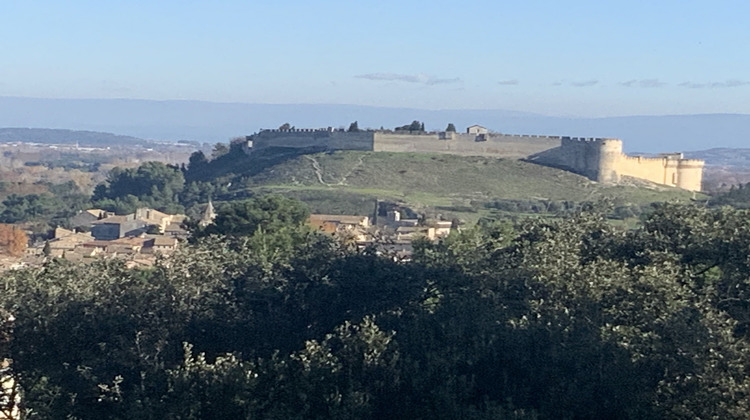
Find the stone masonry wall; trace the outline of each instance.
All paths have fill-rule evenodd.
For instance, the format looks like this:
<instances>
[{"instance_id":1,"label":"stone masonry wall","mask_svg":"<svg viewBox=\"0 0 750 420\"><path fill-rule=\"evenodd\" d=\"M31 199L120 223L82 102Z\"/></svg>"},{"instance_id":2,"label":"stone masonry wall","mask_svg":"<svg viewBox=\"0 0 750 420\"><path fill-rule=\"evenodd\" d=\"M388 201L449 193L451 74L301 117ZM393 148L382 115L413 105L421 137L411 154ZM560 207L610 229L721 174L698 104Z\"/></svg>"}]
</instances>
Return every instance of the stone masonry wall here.
<instances>
[{"instance_id":1,"label":"stone masonry wall","mask_svg":"<svg viewBox=\"0 0 750 420\"><path fill-rule=\"evenodd\" d=\"M403 134L376 132L373 151L436 153L443 153L470 156L481 156L519 159L528 157L534 154L560 146L560 137L504 135L497 134L489 135L481 135L450 133L445 133L445 139L438 134Z\"/></svg>"},{"instance_id":2,"label":"stone masonry wall","mask_svg":"<svg viewBox=\"0 0 750 420\"><path fill-rule=\"evenodd\" d=\"M293 130L262 130L247 139L252 142L252 149L257 150L272 147L301 148L317 148L329 150L362 150L373 151L373 144L374 132L360 132L352 133L340 131L335 131L323 129L297 129Z\"/></svg>"}]
</instances>

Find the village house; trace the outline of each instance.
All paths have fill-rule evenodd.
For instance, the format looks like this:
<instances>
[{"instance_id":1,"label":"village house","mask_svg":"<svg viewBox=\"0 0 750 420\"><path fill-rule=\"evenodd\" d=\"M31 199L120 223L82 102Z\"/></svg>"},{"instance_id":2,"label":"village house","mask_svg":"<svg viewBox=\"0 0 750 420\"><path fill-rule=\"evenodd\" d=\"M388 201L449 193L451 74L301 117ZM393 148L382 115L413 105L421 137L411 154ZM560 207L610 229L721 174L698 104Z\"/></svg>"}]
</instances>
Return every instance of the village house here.
<instances>
[{"instance_id":1,"label":"village house","mask_svg":"<svg viewBox=\"0 0 750 420\"><path fill-rule=\"evenodd\" d=\"M489 130L486 128L482 126L478 125L472 125L468 127L467 128L467 134L479 135L484 134L488 134Z\"/></svg>"},{"instance_id":2,"label":"village house","mask_svg":"<svg viewBox=\"0 0 750 420\"><path fill-rule=\"evenodd\" d=\"M173 221L166 227L163 233L166 237L167 236L180 239L187 239L191 233L182 227L182 221L178 222Z\"/></svg>"},{"instance_id":3,"label":"village house","mask_svg":"<svg viewBox=\"0 0 750 420\"><path fill-rule=\"evenodd\" d=\"M136 236L142 233L154 230L160 233L165 233L168 227L173 224L179 226L186 217L185 215L172 215L148 208L138 208L134 213L123 215L110 215L102 219L98 219L90 223L91 228L91 232L95 239L100 240L112 240L129 236Z\"/></svg>"},{"instance_id":4,"label":"village house","mask_svg":"<svg viewBox=\"0 0 750 420\"><path fill-rule=\"evenodd\" d=\"M136 219L134 214L111 216L104 219L98 220L92 223L91 232L95 239L101 241L107 241L129 236L135 236L140 234L146 232L148 226L146 222Z\"/></svg>"},{"instance_id":5,"label":"village house","mask_svg":"<svg viewBox=\"0 0 750 420\"><path fill-rule=\"evenodd\" d=\"M331 233L340 227L346 227L351 228L357 226L366 228L370 226L370 218L367 216L345 215L312 214L311 214L309 218L309 223L314 227Z\"/></svg>"},{"instance_id":6,"label":"village house","mask_svg":"<svg viewBox=\"0 0 750 420\"><path fill-rule=\"evenodd\" d=\"M357 234L357 236L364 236L366 229L370 227L370 218L366 216L354 216L330 214L311 214L308 223L314 228L322 232L332 234L338 232L348 232Z\"/></svg>"},{"instance_id":7,"label":"village house","mask_svg":"<svg viewBox=\"0 0 750 420\"><path fill-rule=\"evenodd\" d=\"M60 257L65 253L73 250L78 246L83 243L92 241L94 238L90 233L78 232L58 227L54 232L54 237L44 245L48 248L49 256L56 257Z\"/></svg>"},{"instance_id":8,"label":"village house","mask_svg":"<svg viewBox=\"0 0 750 420\"><path fill-rule=\"evenodd\" d=\"M80 244L79 248L95 250L97 253L106 254L112 256L133 256L139 254L170 253L176 250L179 242L176 238L157 235L147 235L143 234L136 237L129 237L106 241L96 240Z\"/></svg>"},{"instance_id":9,"label":"village house","mask_svg":"<svg viewBox=\"0 0 750 420\"><path fill-rule=\"evenodd\" d=\"M452 222L432 222L431 224L423 226L400 226L396 228L396 241L412 241L418 238L424 238L433 241L448 236L451 230Z\"/></svg>"},{"instance_id":10,"label":"village house","mask_svg":"<svg viewBox=\"0 0 750 420\"><path fill-rule=\"evenodd\" d=\"M149 240L146 244L146 247L142 249L142 253L157 253L168 254L175 251L177 248L179 243L178 239L174 237L162 236L154 236L149 238Z\"/></svg>"},{"instance_id":11,"label":"village house","mask_svg":"<svg viewBox=\"0 0 750 420\"><path fill-rule=\"evenodd\" d=\"M434 238L442 238L448 236L451 232L453 226L453 222L449 221L433 221L427 224L433 230L433 234Z\"/></svg>"},{"instance_id":12,"label":"village house","mask_svg":"<svg viewBox=\"0 0 750 420\"><path fill-rule=\"evenodd\" d=\"M61 257L62 258L68 261L74 262L78 262L93 261L93 259L100 256L104 254L104 248L85 247L81 244L72 250L68 250L63 253Z\"/></svg>"},{"instance_id":13,"label":"village house","mask_svg":"<svg viewBox=\"0 0 750 420\"><path fill-rule=\"evenodd\" d=\"M88 209L80 212L76 215L69 219L69 223L71 227L75 228L90 227L93 223L97 221L105 218L114 214L101 209Z\"/></svg>"},{"instance_id":14,"label":"village house","mask_svg":"<svg viewBox=\"0 0 750 420\"><path fill-rule=\"evenodd\" d=\"M309 218L308 223L315 229L324 233L332 234L339 233L345 233L353 235L355 241L362 242L367 240L367 229L371 226L369 216L340 215L312 214Z\"/></svg>"},{"instance_id":15,"label":"village house","mask_svg":"<svg viewBox=\"0 0 750 420\"><path fill-rule=\"evenodd\" d=\"M407 219L402 219L400 211L396 209L387 211L385 225L392 228L402 227L410 227L417 226L419 221L413 218Z\"/></svg>"},{"instance_id":16,"label":"village house","mask_svg":"<svg viewBox=\"0 0 750 420\"><path fill-rule=\"evenodd\" d=\"M149 226L153 226L157 227L160 233L164 233L168 226L173 223L181 223L187 217L184 215L174 215L168 214L149 208L138 208L135 213L135 219L139 220L145 223Z\"/></svg>"}]
</instances>

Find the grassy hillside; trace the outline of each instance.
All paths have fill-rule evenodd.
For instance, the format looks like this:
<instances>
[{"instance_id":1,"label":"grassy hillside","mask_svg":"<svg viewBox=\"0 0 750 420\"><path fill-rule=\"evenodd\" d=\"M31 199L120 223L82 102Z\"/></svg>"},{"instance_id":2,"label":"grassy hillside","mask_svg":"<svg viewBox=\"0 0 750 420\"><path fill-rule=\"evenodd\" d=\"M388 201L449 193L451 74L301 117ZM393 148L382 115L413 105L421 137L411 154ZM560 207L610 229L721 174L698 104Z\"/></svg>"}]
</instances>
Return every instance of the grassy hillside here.
<instances>
[{"instance_id":1,"label":"grassy hillside","mask_svg":"<svg viewBox=\"0 0 750 420\"><path fill-rule=\"evenodd\" d=\"M657 201L688 200L693 196L690 192L650 184L633 182L628 185L604 186L572 173L520 161L488 158L444 155L347 151L299 156L267 167L260 171L246 172L239 186L249 192L279 192L299 198L308 203L314 211L338 213L372 213L375 199L392 201L428 214L439 213L446 217L458 217L471 221L497 211L499 200L502 208L510 201L551 203L598 201L603 198L609 198L617 205L632 204L638 206Z\"/></svg>"}]
</instances>

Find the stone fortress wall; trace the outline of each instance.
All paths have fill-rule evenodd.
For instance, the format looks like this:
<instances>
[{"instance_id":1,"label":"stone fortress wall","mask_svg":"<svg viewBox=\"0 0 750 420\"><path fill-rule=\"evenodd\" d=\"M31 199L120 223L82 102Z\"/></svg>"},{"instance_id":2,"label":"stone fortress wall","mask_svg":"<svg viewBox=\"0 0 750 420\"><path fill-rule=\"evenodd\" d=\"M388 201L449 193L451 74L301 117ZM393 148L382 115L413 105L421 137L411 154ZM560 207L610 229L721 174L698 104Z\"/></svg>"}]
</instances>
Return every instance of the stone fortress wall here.
<instances>
[{"instance_id":1,"label":"stone fortress wall","mask_svg":"<svg viewBox=\"0 0 750 420\"><path fill-rule=\"evenodd\" d=\"M251 150L257 150L270 147L297 148L305 148L327 150L359 150L370 151L374 150L374 137L372 131L350 132L328 129L291 129L289 130L263 130L247 138Z\"/></svg>"},{"instance_id":2,"label":"stone fortress wall","mask_svg":"<svg viewBox=\"0 0 750 420\"><path fill-rule=\"evenodd\" d=\"M246 153L271 147L298 148L314 151L339 150L357 150L383 152L439 153L469 156L481 156L514 159L522 159L575 172L602 183L617 183L624 177L636 178L693 191L700 191L704 161L684 159L681 153L665 154L654 157L628 156L622 152L622 140L607 138L580 138L555 136L511 135L485 132L459 133L449 132L412 134L407 132L373 131L348 132L329 128L318 129L263 130L247 138Z\"/></svg>"}]
</instances>

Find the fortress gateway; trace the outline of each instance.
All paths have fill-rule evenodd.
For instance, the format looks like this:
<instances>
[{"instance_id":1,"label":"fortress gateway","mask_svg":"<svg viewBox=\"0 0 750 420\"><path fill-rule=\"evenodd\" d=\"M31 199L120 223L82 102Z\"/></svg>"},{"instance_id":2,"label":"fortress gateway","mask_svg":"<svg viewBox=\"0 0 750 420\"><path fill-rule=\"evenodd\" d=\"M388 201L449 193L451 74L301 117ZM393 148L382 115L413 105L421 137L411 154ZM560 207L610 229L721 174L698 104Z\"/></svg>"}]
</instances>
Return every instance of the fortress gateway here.
<instances>
[{"instance_id":1,"label":"fortress gateway","mask_svg":"<svg viewBox=\"0 0 750 420\"><path fill-rule=\"evenodd\" d=\"M323 129L264 130L247 137L245 152L249 153L273 147L307 149L311 151L352 150L393 152L436 153L516 159L520 159L577 173L602 183L616 184L625 176L693 191L700 191L704 160L684 159L681 153L662 154L657 157L628 156L622 152L622 140L610 138L576 138L557 136L515 135L492 133L480 126L470 126L466 133L444 132L440 133L375 131L346 132L342 130Z\"/></svg>"}]
</instances>

